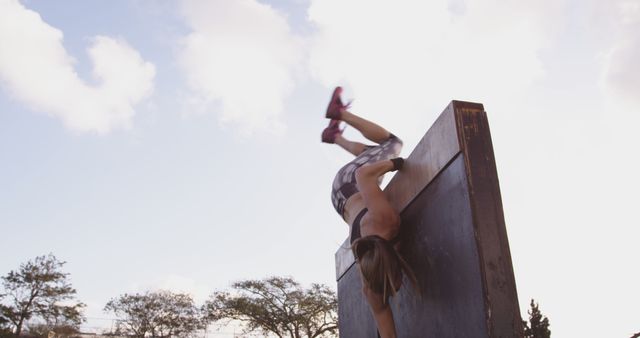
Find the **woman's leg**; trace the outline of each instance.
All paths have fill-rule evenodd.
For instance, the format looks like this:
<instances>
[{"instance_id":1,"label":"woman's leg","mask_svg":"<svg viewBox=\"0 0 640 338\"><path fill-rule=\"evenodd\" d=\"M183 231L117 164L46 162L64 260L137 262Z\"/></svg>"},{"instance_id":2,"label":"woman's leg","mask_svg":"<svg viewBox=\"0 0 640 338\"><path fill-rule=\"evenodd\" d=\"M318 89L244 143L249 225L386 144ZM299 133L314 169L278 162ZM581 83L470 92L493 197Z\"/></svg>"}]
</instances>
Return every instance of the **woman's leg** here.
<instances>
[{"instance_id":1,"label":"woman's leg","mask_svg":"<svg viewBox=\"0 0 640 338\"><path fill-rule=\"evenodd\" d=\"M362 133L364 137L376 143L380 144L389 139L390 135L391 135L389 131L378 125L370 121L356 115L350 112L345 109L341 111L340 117L343 121L352 126Z\"/></svg>"},{"instance_id":2,"label":"woman's leg","mask_svg":"<svg viewBox=\"0 0 640 338\"><path fill-rule=\"evenodd\" d=\"M359 142L351 141L345 138L340 134L338 134L335 138L335 143L355 156L359 155L366 149L366 145L363 144Z\"/></svg>"}]
</instances>

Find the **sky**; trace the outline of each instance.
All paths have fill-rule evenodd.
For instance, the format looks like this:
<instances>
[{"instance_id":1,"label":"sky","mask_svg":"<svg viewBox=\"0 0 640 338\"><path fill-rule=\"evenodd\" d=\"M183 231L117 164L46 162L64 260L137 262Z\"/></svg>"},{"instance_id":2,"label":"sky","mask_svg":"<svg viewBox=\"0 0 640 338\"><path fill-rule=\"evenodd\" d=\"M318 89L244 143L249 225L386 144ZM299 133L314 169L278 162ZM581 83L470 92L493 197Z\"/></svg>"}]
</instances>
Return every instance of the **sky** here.
<instances>
[{"instance_id":1,"label":"sky","mask_svg":"<svg viewBox=\"0 0 640 338\"><path fill-rule=\"evenodd\" d=\"M637 130L640 120L640 0L436 0L432 1L322 0L175 0L86 1L0 0L0 230L0 274L6 274L31 258L51 252L64 262L79 299L86 304L87 328L109 327L111 315L101 312L108 299L124 293L160 289L191 293L198 302L237 280L289 274L304 284L322 283L335 287L334 253L347 235L347 227L333 210L329 193L334 174L351 156L337 147L320 143L320 133L327 123L323 114L333 87L344 86L346 99L355 99L352 111L381 124L404 140L405 158L452 99L484 103L489 118L522 316L533 297L550 320L553 337L629 337L640 330L637 306L640 301L637 239L640 235L637 202L640 189ZM364 140L352 127L344 135L355 140Z\"/></svg>"}]
</instances>

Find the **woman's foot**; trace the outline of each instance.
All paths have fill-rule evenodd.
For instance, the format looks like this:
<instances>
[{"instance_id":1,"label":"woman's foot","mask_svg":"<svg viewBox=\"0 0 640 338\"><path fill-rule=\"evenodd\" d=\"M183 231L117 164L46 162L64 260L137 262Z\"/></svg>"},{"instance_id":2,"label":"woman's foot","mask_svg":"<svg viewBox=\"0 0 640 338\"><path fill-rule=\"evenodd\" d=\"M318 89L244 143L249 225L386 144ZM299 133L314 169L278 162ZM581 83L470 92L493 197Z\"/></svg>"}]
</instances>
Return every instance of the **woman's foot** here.
<instances>
[{"instance_id":1,"label":"woman's foot","mask_svg":"<svg viewBox=\"0 0 640 338\"><path fill-rule=\"evenodd\" d=\"M321 138L322 142L331 144L335 143L336 136L342 134L342 133L344 129L340 130L340 121L335 119L333 119L329 122L329 126L323 130Z\"/></svg>"},{"instance_id":2,"label":"woman's foot","mask_svg":"<svg viewBox=\"0 0 640 338\"><path fill-rule=\"evenodd\" d=\"M337 120L341 120L341 112L345 109L350 105L344 105L341 99L342 87L337 86L334 90L326 112L326 118Z\"/></svg>"}]
</instances>

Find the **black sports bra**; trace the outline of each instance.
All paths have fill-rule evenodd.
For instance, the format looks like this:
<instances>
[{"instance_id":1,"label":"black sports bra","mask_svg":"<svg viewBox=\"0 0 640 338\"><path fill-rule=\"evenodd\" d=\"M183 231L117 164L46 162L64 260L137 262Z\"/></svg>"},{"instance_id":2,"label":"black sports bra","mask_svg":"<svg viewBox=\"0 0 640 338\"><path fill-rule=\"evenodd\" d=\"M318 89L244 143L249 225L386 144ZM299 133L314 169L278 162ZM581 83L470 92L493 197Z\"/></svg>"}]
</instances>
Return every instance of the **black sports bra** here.
<instances>
[{"instance_id":1,"label":"black sports bra","mask_svg":"<svg viewBox=\"0 0 640 338\"><path fill-rule=\"evenodd\" d=\"M368 208L363 208L358 214L355 218L353 224L351 228L350 241L351 244L353 244L355 240L361 238L361 226L360 222L364 215L368 212ZM399 236L397 236L388 242L392 243L390 244L396 244L399 240Z\"/></svg>"},{"instance_id":2,"label":"black sports bra","mask_svg":"<svg viewBox=\"0 0 640 338\"><path fill-rule=\"evenodd\" d=\"M354 220L353 224L351 228L350 241L351 245L357 238L358 240L361 236L360 225L361 220L364 215L368 210L368 208L363 208L358 214Z\"/></svg>"}]
</instances>

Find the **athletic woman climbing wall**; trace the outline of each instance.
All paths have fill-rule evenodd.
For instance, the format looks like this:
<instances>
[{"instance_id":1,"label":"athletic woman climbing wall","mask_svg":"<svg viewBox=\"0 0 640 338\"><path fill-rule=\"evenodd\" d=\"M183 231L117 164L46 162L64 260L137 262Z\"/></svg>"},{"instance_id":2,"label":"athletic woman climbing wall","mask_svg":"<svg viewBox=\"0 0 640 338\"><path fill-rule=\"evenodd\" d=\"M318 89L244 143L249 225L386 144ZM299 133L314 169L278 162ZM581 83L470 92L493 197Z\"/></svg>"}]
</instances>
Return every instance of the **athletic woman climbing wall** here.
<instances>
[{"instance_id":1,"label":"athletic woman climbing wall","mask_svg":"<svg viewBox=\"0 0 640 338\"><path fill-rule=\"evenodd\" d=\"M402 147L402 140L378 125L348 111L349 105L344 105L341 99L342 88L338 87L334 90L325 116L330 119L329 125L322 133L322 142L336 144L357 157L341 168L334 179L331 196L333 204L336 210L350 226L350 237L351 247L359 267L363 283L363 292L372 310L380 335L384 338L396 337L393 315L388 302L390 296L395 295L402 283L403 272L415 287L416 283L414 274L397 250L397 240L400 229L400 218L397 212L391 205L379 186L383 175L387 172L401 170L404 160L398 156ZM370 146L348 140L342 136L341 121L359 130L363 136L378 145Z\"/></svg>"}]
</instances>

